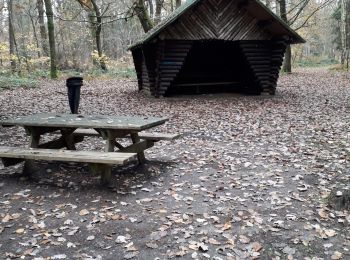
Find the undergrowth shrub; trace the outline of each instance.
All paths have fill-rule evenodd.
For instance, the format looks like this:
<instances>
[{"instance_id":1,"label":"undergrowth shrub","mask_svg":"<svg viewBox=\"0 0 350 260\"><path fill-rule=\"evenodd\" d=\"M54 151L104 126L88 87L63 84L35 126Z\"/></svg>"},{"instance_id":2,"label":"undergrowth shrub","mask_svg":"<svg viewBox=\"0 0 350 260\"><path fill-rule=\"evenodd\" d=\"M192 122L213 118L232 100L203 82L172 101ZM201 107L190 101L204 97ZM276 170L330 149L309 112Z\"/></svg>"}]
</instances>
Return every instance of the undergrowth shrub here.
<instances>
[{"instance_id":1,"label":"undergrowth shrub","mask_svg":"<svg viewBox=\"0 0 350 260\"><path fill-rule=\"evenodd\" d=\"M136 74L134 68L132 67L111 67L106 71L101 70L103 69L95 68L91 69L83 72L84 77L93 78L104 78L108 79L119 78L136 78Z\"/></svg>"},{"instance_id":2,"label":"undergrowth shrub","mask_svg":"<svg viewBox=\"0 0 350 260\"><path fill-rule=\"evenodd\" d=\"M298 67L326 67L334 65L338 63L338 61L334 59L330 59L325 57L313 56L302 59L294 64L294 65Z\"/></svg>"},{"instance_id":3,"label":"undergrowth shrub","mask_svg":"<svg viewBox=\"0 0 350 260\"><path fill-rule=\"evenodd\" d=\"M38 86L38 81L34 79L30 78L26 78L15 75L0 75L0 90L6 89L10 89L20 87L33 88Z\"/></svg>"}]
</instances>

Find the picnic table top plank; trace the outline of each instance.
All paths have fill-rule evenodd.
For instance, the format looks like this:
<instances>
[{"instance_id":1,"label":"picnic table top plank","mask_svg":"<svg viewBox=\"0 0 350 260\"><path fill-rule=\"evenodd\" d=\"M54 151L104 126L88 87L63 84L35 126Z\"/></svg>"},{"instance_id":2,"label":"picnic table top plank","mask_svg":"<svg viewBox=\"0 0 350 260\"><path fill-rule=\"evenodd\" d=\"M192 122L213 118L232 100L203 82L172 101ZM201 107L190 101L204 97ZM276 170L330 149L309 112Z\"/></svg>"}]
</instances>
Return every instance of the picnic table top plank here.
<instances>
[{"instance_id":1,"label":"picnic table top plank","mask_svg":"<svg viewBox=\"0 0 350 260\"><path fill-rule=\"evenodd\" d=\"M97 115L87 115L67 114L46 113L42 114L38 114L20 117L13 119L4 120L0 121L0 125L5 126L24 126L62 128L88 128L111 129L133 130L140 131L154 127L164 123L169 119L165 118L144 117L130 116L119 116Z\"/></svg>"}]
</instances>

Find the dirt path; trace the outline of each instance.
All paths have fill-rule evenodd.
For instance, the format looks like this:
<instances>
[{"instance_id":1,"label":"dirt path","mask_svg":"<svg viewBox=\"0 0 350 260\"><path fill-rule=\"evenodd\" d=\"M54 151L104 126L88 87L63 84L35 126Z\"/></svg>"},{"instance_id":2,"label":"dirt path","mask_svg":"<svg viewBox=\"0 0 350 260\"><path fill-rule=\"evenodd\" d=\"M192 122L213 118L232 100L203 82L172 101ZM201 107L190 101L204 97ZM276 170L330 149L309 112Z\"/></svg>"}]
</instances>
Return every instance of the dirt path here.
<instances>
[{"instance_id":1,"label":"dirt path","mask_svg":"<svg viewBox=\"0 0 350 260\"><path fill-rule=\"evenodd\" d=\"M80 113L93 114L166 116L171 120L158 130L183 133L183 138L171 144L159 143L146 154L148 161L143 167L132 165L123 168L114 168L113 182L115 188L107 190L98 186L98 176L92 176L85 165L40 163L32 180L20 178L14 174L21 171L21 167L4 168L0 163L0 258L47 259L166 259L178 256L184 259L350 259L350 216L348 211L336 211L328 207L326 198L332 187L350 186L350 76L343 73L320 70L308 70L281 77L276 96L208 95L158 99L148 98L137 92L136 82L118 81L88 82L83 88ZM64 82L45 82L41 88L26 90L5 91L0 93L0 118L43 112L68 112ZM16 133L9 129L0 129L0 145L23 145L22 133ZM98 140L89 139L81 145L97 150L102 144Z\"/></svg>"}]
</instances>

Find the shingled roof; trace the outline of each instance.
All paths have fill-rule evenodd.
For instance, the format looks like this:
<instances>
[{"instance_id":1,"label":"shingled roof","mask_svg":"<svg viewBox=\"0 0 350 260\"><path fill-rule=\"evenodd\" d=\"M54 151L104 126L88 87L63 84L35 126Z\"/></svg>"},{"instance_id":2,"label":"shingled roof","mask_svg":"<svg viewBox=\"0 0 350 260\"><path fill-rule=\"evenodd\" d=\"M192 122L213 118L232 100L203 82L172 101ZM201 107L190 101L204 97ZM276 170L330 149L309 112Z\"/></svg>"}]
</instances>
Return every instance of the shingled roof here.
<instances>
[{"instance_id":1,"label":"shingled roof","mask_svg":"<svg viewBox=\"0 0 350 260\"><path fill-rule=\"evenodd\" d=\"M273 34L280 35L289 36L290 40L289 40L291 44L298 43L304 43L305 41L301 36L296 33L292 28L279 17L276 15L263 4L258 0L231 0L233 1L237 1L238 4L244 5L246 9L250 12L251 16L254 16L257 20L262 21L268 23L268 28L266 29ZM178 8L164 20L148 32L140 39L135 43L128 48L132 49L142 44L146 43L150 41L156 37L169 26L175 22L184 14L193 8L198 4L207 0L188 0Z\"/></svg>"}]
</instances>

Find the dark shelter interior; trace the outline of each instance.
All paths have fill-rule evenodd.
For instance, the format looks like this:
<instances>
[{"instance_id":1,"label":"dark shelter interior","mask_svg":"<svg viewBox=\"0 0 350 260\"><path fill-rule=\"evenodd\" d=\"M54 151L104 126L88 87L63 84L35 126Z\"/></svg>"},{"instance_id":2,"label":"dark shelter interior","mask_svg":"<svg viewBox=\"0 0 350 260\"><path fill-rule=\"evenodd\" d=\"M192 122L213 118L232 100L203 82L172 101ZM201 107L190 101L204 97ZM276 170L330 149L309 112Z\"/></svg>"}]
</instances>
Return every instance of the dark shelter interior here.
<instances>
[{"instance_id":1,"label":"dark shelter interior","mask_svg":"<svg viewBox=\"0 0 350 260\"><path fill-rule=\"evenodd\" d=\"M211 40L209 41L202 41L194 42L192 47L188 54L183 66L172 85L168 89L166 96L186 94L198 94L213 93L234 92L238 92L242 90L243 82L244 78L246 78L247 66L240 50L238 42L225 41L219 40Z\"/></svg>"}]
</instances>

